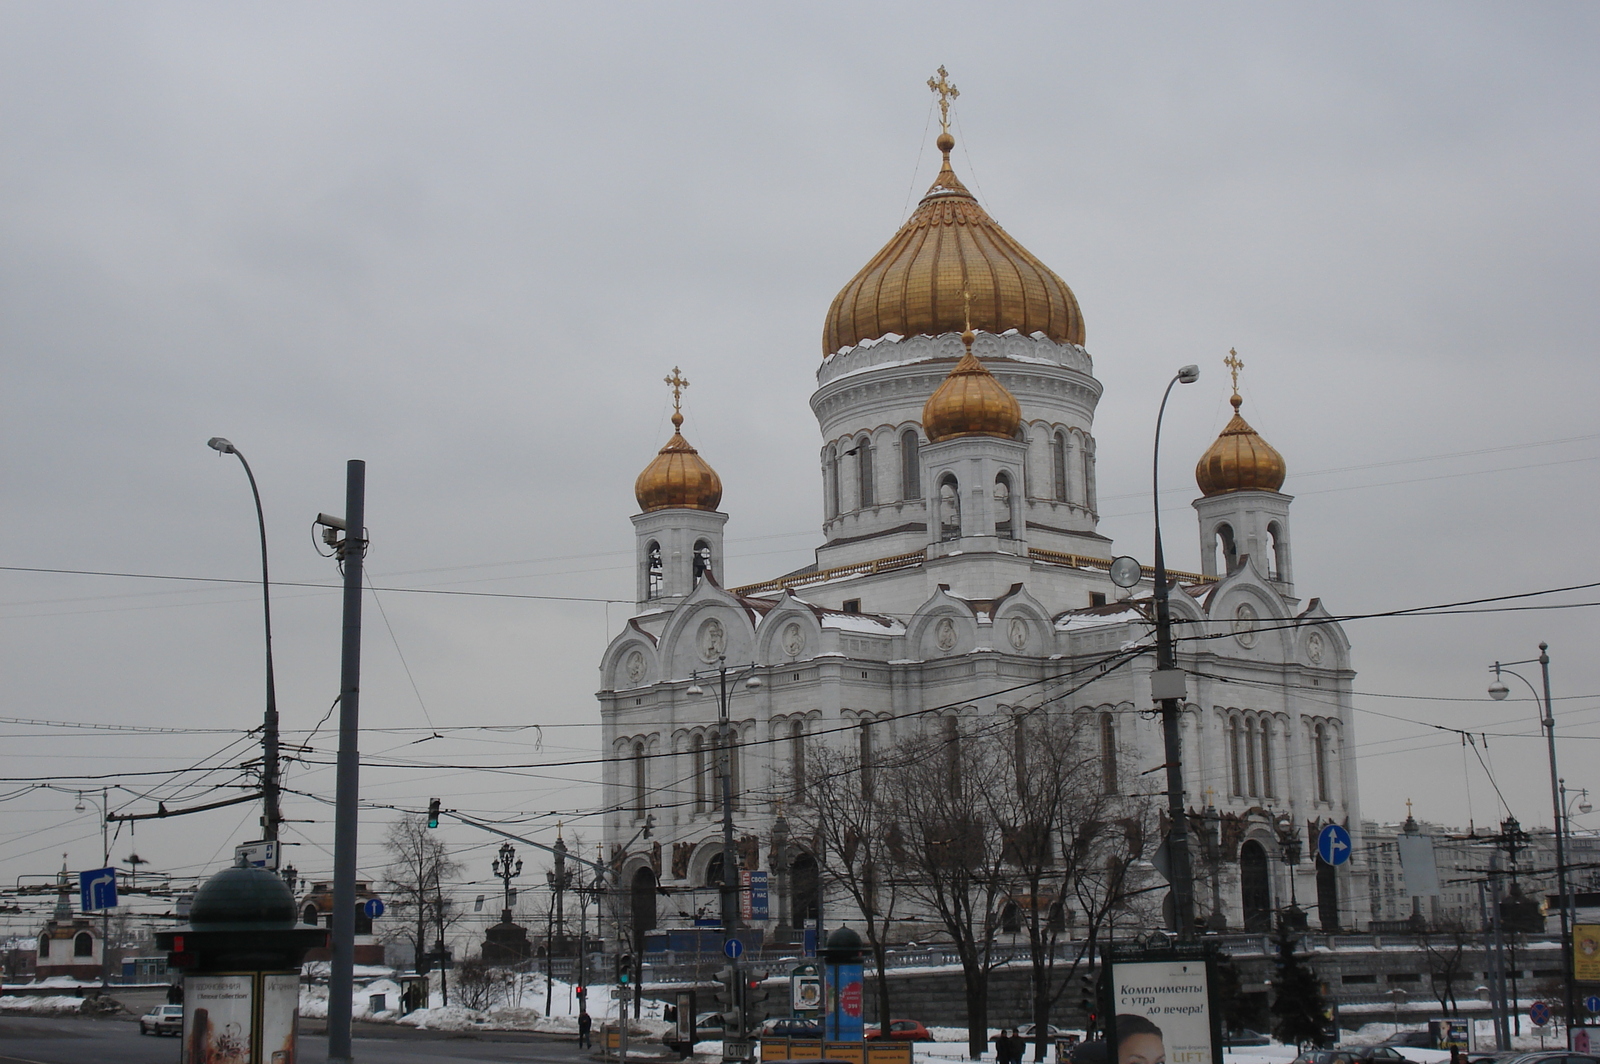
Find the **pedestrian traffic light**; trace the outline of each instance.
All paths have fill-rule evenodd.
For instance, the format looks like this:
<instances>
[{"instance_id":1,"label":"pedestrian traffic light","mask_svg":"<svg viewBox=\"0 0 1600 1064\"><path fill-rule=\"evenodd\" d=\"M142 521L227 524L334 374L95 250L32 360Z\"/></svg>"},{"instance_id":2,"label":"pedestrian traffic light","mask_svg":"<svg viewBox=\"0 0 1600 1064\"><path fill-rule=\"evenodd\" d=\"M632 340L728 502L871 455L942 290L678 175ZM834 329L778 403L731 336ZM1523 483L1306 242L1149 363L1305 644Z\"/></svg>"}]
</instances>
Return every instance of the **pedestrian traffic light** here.
<instances>
[{"instance_id":1,"label":"pedestrian traffic light","mask_svg":"<svg viewBox=\"0 0 1600 1064\"><path fill-rule=\"evenodd\" d=\"M427 823L427 827L431 829L437 828L439 824L441 801L439 798L432 798L429 803Z\"/></svg>"},{"instance_id":2,"label":"pedestrian traffic light","mask_svg":"<svg viewBox=\"0 0 1600 1064\"><path fill-rule=\"evenodd\" d=\"M750 1009L766 1001L770 995L770 991L764 984L770 976L770 972L757 970L749 972L746 978L747 991L745 1001L746 1008Z\"/></svg>"},{"instance_id":3,"label":"pedestrian traffic light","mask_svg":"<svg viewBox=\"0 0 1600 1064\"><path fill-rule=\"evenodd\" d=\"M619 954L616 961L616 980L618 984L625 985L630 984L633 966L633 957L629 954Z\"/></svg>"},{"instance_id":4,"label":"pedestrian traffic light","mask_svg":"<svg viewBox=\"0 0 1600 1064\"><path fill-rule=\"evenodd\" d=\"M1098 1027L1099 1002L1098 981L1094 974L1085 974L1079 977L1079 1005L1085 1017L1086 1036L1092 1038Z\"/></svg>"},{"instance_id":5,"label":"pedestrian traffic light","mask_svg":"<svg viewBox=\"0 0 1600 1064\"><path fill-rule=\"evenodd\" d=\"M742 1013L741 1002L743 987L739 974L732 966L726 966L717 973L719 985L715 995L719 1007L718 1011L724 1024L725 1036L735 1036L742 1031Z\"/></svg>"}]
</instances>

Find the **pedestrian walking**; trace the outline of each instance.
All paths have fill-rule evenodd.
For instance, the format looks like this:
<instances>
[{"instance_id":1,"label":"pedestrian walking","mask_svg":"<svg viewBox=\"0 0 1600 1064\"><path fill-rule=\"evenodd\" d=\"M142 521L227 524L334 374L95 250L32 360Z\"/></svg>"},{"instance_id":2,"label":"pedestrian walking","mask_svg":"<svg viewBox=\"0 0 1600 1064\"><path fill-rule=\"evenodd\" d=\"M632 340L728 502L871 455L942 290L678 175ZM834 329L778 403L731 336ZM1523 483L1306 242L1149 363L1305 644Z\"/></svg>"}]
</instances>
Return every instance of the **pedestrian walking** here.
<instances>
[{"instance_id":1,"label":"pedestrian walking","mask_svg":"<svg viewBox=\"0 0 1600 1064\"><path fill-rule=\"evenodd\" d=\"M581 1011L578 1018L578 1048L591 1048L592 1044L590 1034L592 1026L592 1019L586 1011Z\"/></svg>"}]
</instances>

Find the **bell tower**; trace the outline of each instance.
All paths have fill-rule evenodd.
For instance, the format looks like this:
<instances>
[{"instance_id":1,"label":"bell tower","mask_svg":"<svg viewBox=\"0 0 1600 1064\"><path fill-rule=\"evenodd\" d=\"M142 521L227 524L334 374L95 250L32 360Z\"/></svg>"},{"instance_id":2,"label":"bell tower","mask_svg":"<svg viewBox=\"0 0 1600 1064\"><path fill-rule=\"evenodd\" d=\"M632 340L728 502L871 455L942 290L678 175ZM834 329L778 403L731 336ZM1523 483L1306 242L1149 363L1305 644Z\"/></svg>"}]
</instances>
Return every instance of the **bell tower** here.
<instances>
[{"instance_id":1,"label":"bell tower","mask_svg":"<svg viewBox=\"0 0 1600 1064\"><path fill-rule=\"evenodd\" d=\"M682 434L681 394L689 383L676 366L666 380L674 395L673 436L636 479L635 492L641 511L632 518L636 534L636 599L639 609L673 605L685 598L703 578L720 579L723 563L723 532L728 516L717 511L723 493L720 478Z\"/></svg>"},{"instance_id":2,"label":"bell tower","mask_svg":"<svg viewBox=\"0 0 1600 1064\"><path fill-rule=\"evenodd\" d=\"M1232 349L1224 362L1232 374L1234 416L1197 464L1196 479L1203 496L1193 503L1199 519L1201 570L1205 576L1221 578L1234 571L1246 556L1289 597L1294 593L1289 516L1291 497L1279 491L1287 474L1284 459L1238 413L1243 403L1237 389L1238 374L1245 364Z\"/></svg>"}]
</instances>

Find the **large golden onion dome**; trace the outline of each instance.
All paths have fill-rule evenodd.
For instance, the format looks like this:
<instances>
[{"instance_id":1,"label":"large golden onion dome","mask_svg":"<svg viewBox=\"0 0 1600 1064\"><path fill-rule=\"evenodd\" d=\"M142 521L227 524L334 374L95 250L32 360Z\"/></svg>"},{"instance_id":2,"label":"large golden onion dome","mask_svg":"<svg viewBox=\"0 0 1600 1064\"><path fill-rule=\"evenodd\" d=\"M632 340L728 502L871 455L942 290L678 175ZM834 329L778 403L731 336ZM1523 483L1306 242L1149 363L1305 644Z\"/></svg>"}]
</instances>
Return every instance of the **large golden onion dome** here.
<instances>
[{"instance_id":1,"label":"large golden onion dome","mask_svg":"<svg viewBox=\"0 0 1600 1064\"><path fill-rule=\"evenodd\" d=\"M1283 457L1261 437L1238 413L1243 400L1236 390L1230 400L1235 412L1231 420L1197 464L1196 481L1204 496L1209 497L1239 491L1252 490L1278 492L1287 474Z\"/></svg>"},{"instance_id":2,"label":"large golden onion dome","mask_svg":"<svg viewBox=\"0 0 1600 1064\"><path fill-rule=\"evenodd\" d=\"M961 331L968 323L968 299L970 295L970 327L997 335L1014 329L1024 334L1041 333L1054 341L1082 345L1085 327L1077 300L1064 281L1018 243L989 216L953 172L949 157L955 139L946 131L936 140L944 159L938 177L909 220L835 298L826 318L823 342L825 356L862 342L887 336L937 335Z\"/></svg>"},{"instance_id":3,"label":"large golden onion dome","mask_svg":"<svg viewBox=\"0 0 1600 1064\"><path fill-rule=\"evenodd\" d=\"M682 435L681 390L689 384L676 367L666 381L674 390L674 435L636 479L635 492L642 513L665 509L691 509L716 511L723 494L719 476Z\"/></svg>"},{"instance_id":4,"label":"large golden onion dome","mask_svg":"<svg viewBox=\"0 0 1600 1064\"><path fill-rule=\"evenodd\" d=\"M999 382L972 353L973 331L969 329L962 334L965 353L945 379L927 400L923 409L922 423L931 443L962 436L991 436L1013 439L1021 422L1020 406L1014 395Z\"/></svg>"}]
</instances>

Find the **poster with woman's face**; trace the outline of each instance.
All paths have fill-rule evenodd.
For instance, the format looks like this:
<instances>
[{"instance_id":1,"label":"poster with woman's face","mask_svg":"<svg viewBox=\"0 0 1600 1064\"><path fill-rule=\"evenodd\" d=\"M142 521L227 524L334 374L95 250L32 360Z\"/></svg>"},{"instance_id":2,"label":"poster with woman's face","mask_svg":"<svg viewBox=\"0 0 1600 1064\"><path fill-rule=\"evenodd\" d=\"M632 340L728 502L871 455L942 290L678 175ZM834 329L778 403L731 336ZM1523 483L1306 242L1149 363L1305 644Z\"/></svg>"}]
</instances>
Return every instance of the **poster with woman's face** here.
<instances>
[{"instance_id":1,"label":"poster with woman's face","mask_svg":"<svg viewBox=\"0 0 1600 1064\"><path fill-rule=\"evenodd\" d=\"M1206 966L1202 960L1116 963L1112 966L1116 1041L1114 1064L1214 1064Z\"/></svg>"}]
</instances>

